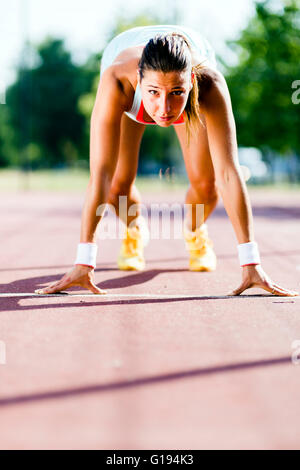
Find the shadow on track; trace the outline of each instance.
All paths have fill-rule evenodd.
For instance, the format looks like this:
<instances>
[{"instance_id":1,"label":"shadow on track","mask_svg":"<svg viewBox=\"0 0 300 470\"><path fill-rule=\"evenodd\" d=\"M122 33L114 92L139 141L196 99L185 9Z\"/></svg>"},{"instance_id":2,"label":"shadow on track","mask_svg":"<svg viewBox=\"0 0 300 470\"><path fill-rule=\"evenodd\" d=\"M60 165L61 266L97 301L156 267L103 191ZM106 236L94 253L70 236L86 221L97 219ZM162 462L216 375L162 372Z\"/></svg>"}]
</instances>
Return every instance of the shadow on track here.
<instances>
[{"instance_id":1,"label":"shadow on track","mask_svg":"<svg viewBox=\"0 0 300 470\"><path fill-rule=\"evenodd\" d=\"M0 407L29 404L49 400L66 399L72 397L87 395L97 393L112 392L121 390L127 388L135 388L139 386L145 386L175 380L189 379L192 377L197 377L206 376L212 374L237 371L253 368L275 366L285 364L291 364L291 356L283 357L230 364L221 365L210 367L206 367L158 375L150 377L143 377L132 380L126 380L104 384L97 384L84 387L77 387L48 392L43 392L24 395L18 395L0 398Z\"/></svg>"}]
</instances>

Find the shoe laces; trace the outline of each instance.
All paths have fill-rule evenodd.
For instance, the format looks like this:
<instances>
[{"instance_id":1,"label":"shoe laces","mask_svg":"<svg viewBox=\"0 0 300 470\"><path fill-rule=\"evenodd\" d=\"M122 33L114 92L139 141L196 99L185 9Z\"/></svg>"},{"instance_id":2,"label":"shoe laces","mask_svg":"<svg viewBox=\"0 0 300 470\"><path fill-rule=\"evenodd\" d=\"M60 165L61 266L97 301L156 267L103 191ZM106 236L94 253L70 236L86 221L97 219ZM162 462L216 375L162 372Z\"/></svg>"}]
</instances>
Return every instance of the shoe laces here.
<instances>
[{"instance_id":1,"label":"shoe laces","mask_svg":"<svg viewBox=\"0 0 300 470\"><path fill-rule=\"evenodd\" d=\"M141 236L139 231L135 226L134 228L128 229L127 228L126 236L123 241L123 249L127 256L136 256L140 254L140 251L142 247L141 244Z\"/></svg>"},{"instance_id":2,"label":"shoe laces","mask_svg":"<svg viewBox=\"0 0 300 470\"><path fill-rule=\"evenodd\" d=\"M191 251L193 256L201 256L205 255L208 251L208 249L212 247L213 245L212 241L208 238L208 235L206 230L202 230L198 229L193 237L189 239L186 239L186 241L189 251Z\"/></svg>"}]
</instances>

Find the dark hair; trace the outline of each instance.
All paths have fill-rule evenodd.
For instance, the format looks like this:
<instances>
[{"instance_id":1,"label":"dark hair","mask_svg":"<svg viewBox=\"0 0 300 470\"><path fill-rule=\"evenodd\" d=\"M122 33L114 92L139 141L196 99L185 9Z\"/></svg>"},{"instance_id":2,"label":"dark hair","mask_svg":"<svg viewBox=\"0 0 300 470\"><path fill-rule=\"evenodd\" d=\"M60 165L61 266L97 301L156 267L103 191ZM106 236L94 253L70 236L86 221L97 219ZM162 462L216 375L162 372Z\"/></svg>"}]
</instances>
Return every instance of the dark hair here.
<instances>
[{"instance_id":1,"label":"dark hair","mask_svg":"<svg viewBox=\"0 0 300 470\"><path fill-rule=\"evenodd\" d=\"M200 110L199 101L201 97L200 89L199 85L203 78L200 70L204 67L200 64L192 67L192 48L187 38L181 33L174 32L165 34L156 34L146 45L138 64L138 69L141 81L144 77L144 72L148 70L151 71L160 71L164 73L175 71L187 71L190 67L195 76L195 78L192 90L191 89L185 109L186 113L185 121L187 125L188 143L190 138L191 128L200 122L203 126L200 115Z\"/></svg>"}]
</instances>

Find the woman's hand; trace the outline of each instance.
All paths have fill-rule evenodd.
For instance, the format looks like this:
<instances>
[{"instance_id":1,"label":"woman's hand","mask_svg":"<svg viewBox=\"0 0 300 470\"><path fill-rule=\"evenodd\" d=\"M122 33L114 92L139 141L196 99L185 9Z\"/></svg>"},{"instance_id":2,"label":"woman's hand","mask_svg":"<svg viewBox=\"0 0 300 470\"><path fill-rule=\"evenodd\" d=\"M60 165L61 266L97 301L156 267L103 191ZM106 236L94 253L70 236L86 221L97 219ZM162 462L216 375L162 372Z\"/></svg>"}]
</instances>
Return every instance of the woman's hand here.
<instances>
[{"instance_id":1,"label":"woman's hand","mask_svg":"<svg viewBox=\"0 0 300 470\"><path fill-rule=\"evenodd\" d=\"M94 278L94 270L93 268L81 265L77 265L72 268L72 270L63 276L61 280L50 284L46 287L42 289L35 290L35 293L40 294L53 294L69 288L75 286L79 286L90 290L95 294L105 294L108 292L99 288L95 285Z\"/></svg>"},{"instance_id":2,"label":"woman's hand","mask_svg":"<svg viewBox=\"0 0 300 470\"><path fill-rule=\"evenodd\" d=\"M261 265L256 265L252 266L247 266L243 267L243 280L241 285L236 289L228 295L240 295L244 291L249 288L259 287L275 295L284 296L299 296L298 292L286 289L273 282L267 274L262 269Z\"/></svg>"}]
</instances>

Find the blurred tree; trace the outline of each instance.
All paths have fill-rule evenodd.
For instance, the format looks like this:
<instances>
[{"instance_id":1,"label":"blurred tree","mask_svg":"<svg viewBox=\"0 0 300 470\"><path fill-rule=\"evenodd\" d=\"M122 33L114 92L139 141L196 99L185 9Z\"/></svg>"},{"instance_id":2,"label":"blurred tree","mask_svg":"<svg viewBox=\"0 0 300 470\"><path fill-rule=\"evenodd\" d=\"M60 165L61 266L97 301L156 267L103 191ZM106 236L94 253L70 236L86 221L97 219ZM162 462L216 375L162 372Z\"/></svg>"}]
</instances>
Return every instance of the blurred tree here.
<instances>
[{"instance_id":1,"label":"blurred tree","mask_svg":"<svg viewBox=\"0 0 300 470\"><path fill-rule=\"evenodd\" d=\"M0 168L3 168L11 166L17 166L16 159L17 154L16 150L17 144L16 135L9 121L9 107L7 103L0 105Z\"/></svg>"},{"instance_id":2,"label":"blurred tree","mask_svg":"<svg viewBox=\"0 0 300 470\"><path fill-rule=\"evenodd\" d=\"M269 155L276 152L284 156L289 156L296 153L300 159L300 106L292 103L292 84L296 79L300 79L300 17L299 0L288 0L281 2L281 9L276 11L272 1L256 2L256 13L238 39L226 42L238 55L238 65L231 67L226 67L226 78L230 90L238 131L239 145L243 146L258 147L263 153L265 160L269 162Z\"/></svg>"},{"instance_id":3,"label":"blurred tree","mask_svg":"<svg viewBox=\"0 0 300 470\"><path fill-rule=\"evenodd\" d=\"M6 167L8 165L8 161L5 155L4 148L4 138L0 133L0 168ZM1 117L0 119L0 127L1 125ZM1 126L0 128L1 129ZM0 131L1 133L1 130Z\"/></svg>"},{"instance_id":4,"label":"blurred tree","mask_svg":"<svg viewBox=\"0 0 300 470\"><path fill-rule=\"evenodd\" d=\"M85 121L77 107L79 97L90 88L94 72L92 67L79 67L73 64L70 53L65 49L64 40L47 37L37 48L37 66L33 68L23 66L18 70L16 82L8 89L7 100L9 111L9 121L16 135L20 154L20 166L24 168L43 168L68 165L72 165L79 157L84 145L82 137Z\"/></svg>"},{"instance_id":5,"label":"blurred tree","mask_svg":"<svg viewBox=\"0 0 300 470\"><path fill-rule=\"evenodd\" d=\"M36 168L73 165L81 159L88 165L89 148L90 119L99 83L100 64L103 50L91 55L83 66L76 66L72 61L71 55L66 49L63 40L47 37L39 46L29 45L36 59L34 67L29 67L24 60L19 68L15 83L8 88L6 95L7 105L0 105L0 166L11 165ZM300 119L300 105L292 103L292 83L300 79L300 27L299 0L281 0L281 10L274 10L274 1L256 2L256 13L238 39L226 42L237 53L238 65L230 67L223 62L237 124L239 146L257 146L263 151L266 162L271 151L287 155L293 153L300 155L299 129ZM165 168L178 164L180 157L180 147L173 128L163 129L158 126L147 126L142 142L140 156L140 171L147 171L148 166ZM107 37L107 43L116 35L132 27L171 22L159 18L148 12L131 19L119 16Z\"/></svg>"},{"instance_id":6,"label":"blurred tree","mask_svg":"<svg viewBox=\"0 0 300 470\"><path fill-rule=\"evenodd\" d=\"M2 107L5 105L3 104L1 104L0 111L0 168L8 166L7 165L7 160L5 156L4 149L4 136L3 129L4 123Z\"/></svg>"}]
</instances>

